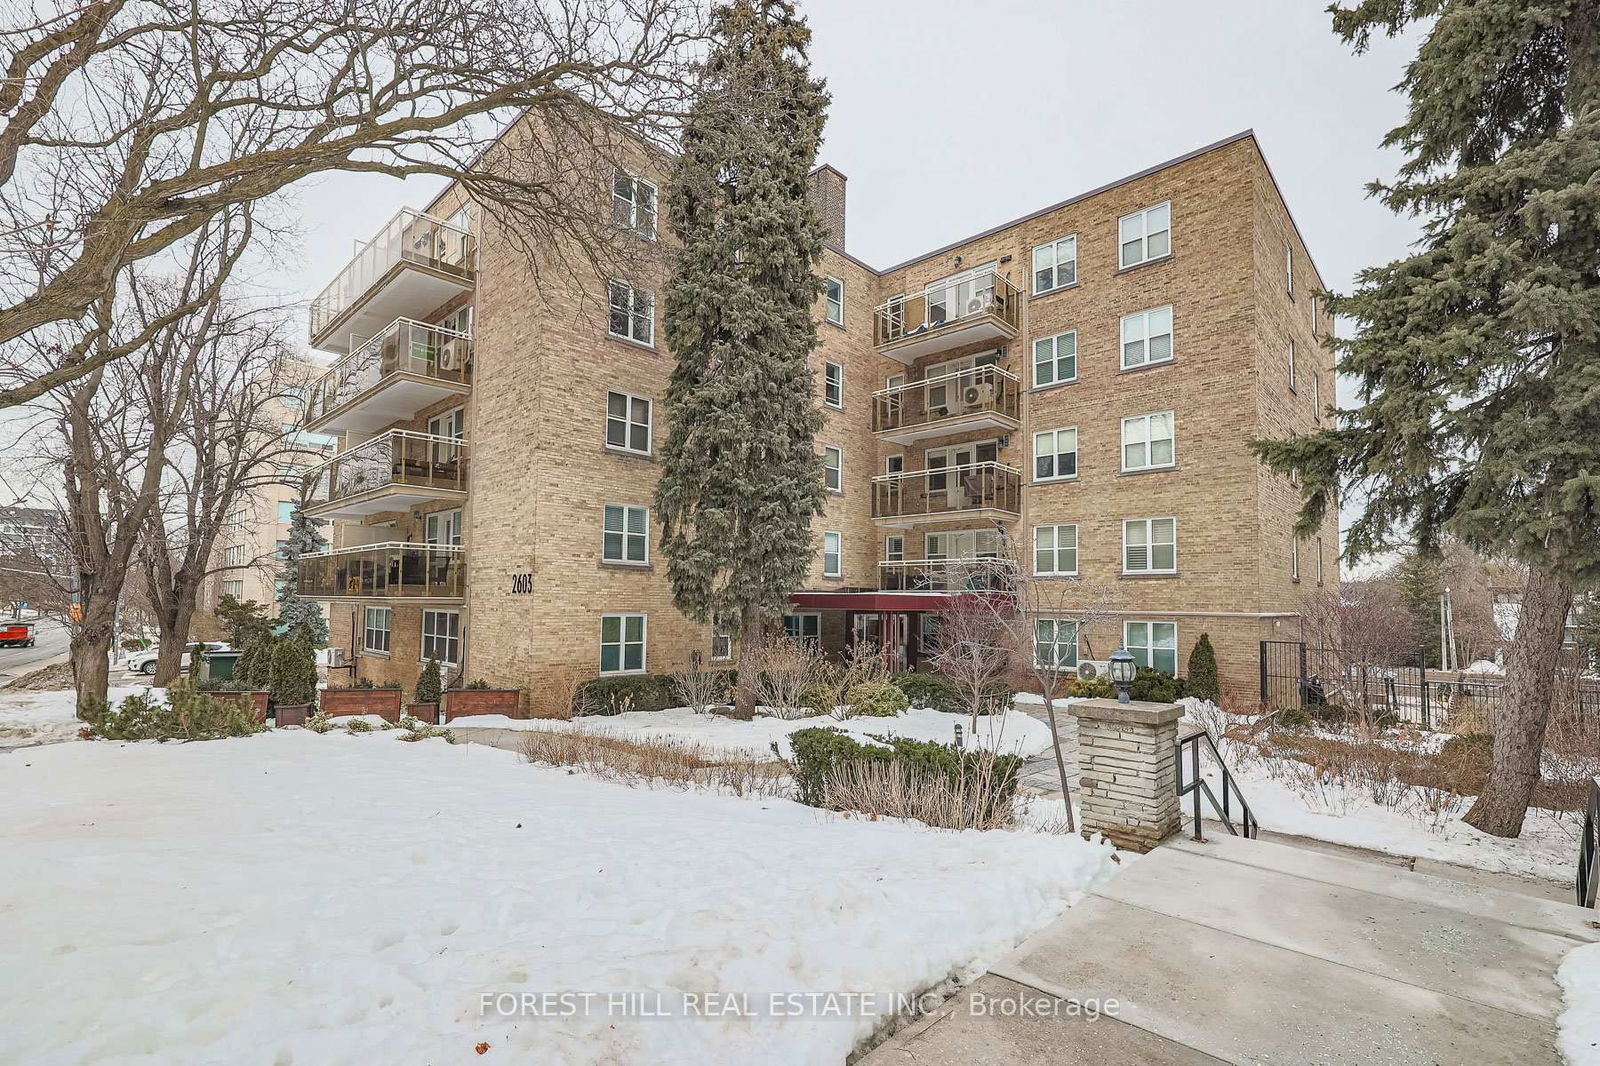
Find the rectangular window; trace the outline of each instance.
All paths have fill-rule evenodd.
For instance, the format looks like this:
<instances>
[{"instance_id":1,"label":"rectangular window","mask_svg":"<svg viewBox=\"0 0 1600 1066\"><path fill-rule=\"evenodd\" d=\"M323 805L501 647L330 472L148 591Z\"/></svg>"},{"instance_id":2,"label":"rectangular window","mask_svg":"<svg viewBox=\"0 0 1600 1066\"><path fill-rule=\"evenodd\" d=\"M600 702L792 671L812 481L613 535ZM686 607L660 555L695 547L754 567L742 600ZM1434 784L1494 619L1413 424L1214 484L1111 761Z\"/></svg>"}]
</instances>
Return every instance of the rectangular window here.
<instances>
[{"instance_id":1,"label":"rectangular window","mask_svg":"<svg viewBox=\"0 0 1600 1066\"><path fill-rule=\"evenodd\" d=\"M903 561L904 557L904 535L891 535L885 537L885 561L895 563Z\"/></svg>"},{"instance_id":2,"label":"rectangular window","mask_svg":"<svg viewBox=\"0 0 1600 1066\"><path fill-rule=\"evenodd\" d=\"M823 452L825 475L825 487L828 492L842 493L842 450L834 446L825 446Z\"/></svg>"},{"instance_id":3,"label":"rectangular window","mask_svg":"<svg viewBox=\"0 0 1600 1066\"><path fill-rule=\"evenodd\" d=\"M841 363L825 362L824 372L824 402L827 406L837 409L843 409L843 381L844 369Z\"/></svg>"},{"instance_id":4,"label":"rectangular window","mask_svg":"<svg viewBox=\"0 0 1600 1066\"><path fill-rule=\"evenodd\" d=\"M245 526L247 514L246 509L240 509L231 512L228 518L228 524L236 528Z\"/></svg>"},{"instance_id":5,"label":"rectangular window","mask_svg":"<svg viewBox=\"0 0 1600 1066\"><path fill-rule=\"evenodd\" d=\"M1320 337L1319 321L1320 299L1317 295L1313 295L1311 300L1310 309L1310 317L1311 333L1314 338Z\"/></svg>"},{"instance_id":6,"label":"rectangular window","mask_svg":"<svg viewBox=\"0 0 1600 1066\"><path fill-rule=\"evenodd\" d=\"M837 325L843 325L844 311L844 284L839 278L827 277L825 284L825 293L826 305L825 316L827 322Z\"/></svg>"},{"instance_id":7,"label":"rectangular window","mask_svg":"<svg viewBox=\"0 0 1600 1066\"><path fill-rule=\"evenodd\" d=\"M1317 569L1316 580L1318 586L1323 585L1325 576L1325 567L1323 538L1318 537L1316 541L1316 565Z\"/></svg>"},{"instance_id":8,"label":"rectangular window","mask_svg":"<svg viewBox=\"0 0 1600 1066\"><path fill-rule=\"evenodd\" d=\"M281 523L287 523L293 521L293 515L296 505L295 501L279 501L277 509L277 520Z\"/></svg>"},{"instance_id":9,"label":"rectangular window","mask_svg":"<svg viewBox=\"0 0 1600 1066\"><path fill-rule=\"evenodd\" d=\"M1038 295L1074 284L1076 280L1076 235L1063 238L1046 245L1036 246L1033 250L1034 294Z\"/></svg>"},{"instance_id":10,"label":"rectangular window","mask_svg":"<svg viewBox=\"0 0 1600 1066\"><path fill-rule=\"evenodd\" d=\"M733 639L731 634L720 630L714 630L712 635L710 649L710 660L715 661L730 661L733 657Z\"/></svg>"},{"instance_id":11,"label":"rectangular window","mask_svg":"<svg viewBox=\"0 0 1600 1066\"><path fill-rule=\"evenodd\" d=\"M823 575L829 577L838 577L842 575L842 533L829 531L823 533Z\"/></svg>"},{"instance_id":12,"label":"rectangular window","mask_svg":"<svg viewBox=\"0 0 1600 1066\"><path fill-rule=\"evenodd\" d=\"M227 546L224 553L224 562L227 567L241 567L245 565L245 546L240 544Z\"/></svg>"},{"instance_id":13,"label":"rectangular window","mask_svg":"<svg viewBox=\"0 0 1600 1066\"><path fill-rule=\"evenodd\" d=\"M1175 424L1174 413L1169 411L1122 419L1122 470L1137 471L1169 467L1175 464Z\"/></svg>"},{"instance_id":14,"label":"rectangular window","mask_svg":"<svg viewBox=\"0 0 1600 1066\"><path fill-rule=\"evenodd\" d=\"M460 615L457 611L424 610L422 614L421 661L425 663L430 659L436 659L441 665L454 666L459 664Z\"/></svg>"},{"instance_id":15,"label":"rectangular window","mask_svg":"<svg viewBox=\"0 0 1600 1066\"><path fill-rule=\"evenodd\" d=\"M1035 340L1033 346L1034 386L1038 387L1063 383L1076 380L1076 335L1074 330Z\"/></svg>"},{"instance_id":16,"label":"rectangular window","mask_svg":"<svg viewBox=\"0 0 1600 1066\"><path fill-rule=\"evenodd\" d=\"M1323 416L1322 404L1320 396L1320 375L1313 373L1311 377L1313 409L1315 419L1320 422Z\"/></svg>"},{"instance_id":17,"label":"rectangular window","mask_svg":"<svg viewBox=\"0 0 1600 1066\"><path fill-rule=\"evenodd\" d=\"M648 564L648 509L644 507L610 504L606 504L603 513L603 548L602 557L604 561L637 564Z\"/></svg>"},{"instance_id":18,"label":"rectangular window","mask_svg":"<svg viewBox=\"0 0 1600 1066\"><path fill-rule=\"evenodd\" d=\"M1126 315L1121 321L1122 368L1127 369L1170 361L1173 357L1173 316L1171 306Z\"/></svg>"},{"instance_id":19,"label":"rectangular window","mask_svg":"<svg viewBox=\"0 0 1600 1066\"><path fill-rule=\"evenodd\" d=\"M902 473L904 469L904 455L899 453L885 456L885 473L890 475L895 474Z\"/></svg>"},{"instance_id":20,"label":"rectangular window","mask_svg":"<svg viewBox=\"0 0 1600 1066\"><path fill-rule=\"evenodd\" d=\"M431 512L424 517L424 542L431 545L458 546L462 544L462 511L458 508Z\"/></svg>"},{"instance_id":21,"label":"rectangular window","mask_svg":"<svg viewBox=\"0 0 1600 1066\"><path fill-rule=\"evenodd\" d=\"M363 649L368 652L384 654L389 654L390 647L391 609L386 607L366 607L364 614Z\"/></svg>"},{"instance_id":22,"label":"rectangular window","mask_svg":"<svg viewBox=\"0 0 1600 1066\"><path fill-rule=\"evenodd\" d=\"M607 392L606 447L643 454L650 454L651 446L652 405L650 400L629 394L617 392Z\"/></svg>"},{"instance_id":23,"label":"rectangular window","mask_svg":"<svg viewBox=\"0 0 1600 1066\"><path fill-rule=\"evenodd\" d=\"M1175 535L1176 518L1162 518L1124 520L1124 573L1132 574L1153 573L1176 573Z\"/></svg>"},{"instance_id":24,"label":"rectangular window","mask_svg":"<svg viewBox=\"0 0 1600 1066\"><path fill-rule=\"evenodd\" d=\"M633 230L641 236L651 239L656 238L657 192L654 184L618 169L614 171L613 188L613 204L614 222L620 228Z\"/></svg>"},{"instance_id":25,"label":"rectangular window","mask_svg":"<svg viewBox=\"0 0 1600 1066\"><path fill-rule=\"evenodd\" d=\"M1292 537L1289 546L1289 568L1291 582L1300 582L1300 547L1298 539Z\"/></svg>"},{"instance_id":26,"label":"rectangular window","mask_svg":"<svg viewBox=\"0 0 1600 1066\"><path fill-rule=\"evenodd\" d=\"M1287 355L1287 379L1288 387L1291 392L1297 392L1297 380L1296 347L1295 342L1292 338L1288 340Z\"/></svg>"},{"instance_id":27,"label":"rectangular window","mask_svg":"<svg viewBox=\"0 0 1600 1066\"><path fill-rule=\"evenodd\" d=\"M820 615L815 613L803 613L801 614L787 614L783 616L783 624L786 638L794 639L802 639L816 642L820 641Z\"/></svg>"},{"instance_id":28,"label":"rectangular window","mask_svg":"<svg viewBox=\"0 0 1600 1066\"><path fill-rule=\"evenodd\" d=\"M237 600L242 600L244 593L244 582L241 580L230 580L222 582L223 595L229 596Z\"/></svg>"},{"instance_id":29,"label":"rectangular window","mask_svg":"<svg viewBox=\"0 0 1600 1066\"><path fill-rule=\"evenodd\" d=\"M1040 618L1035 621L1035 661L1037 666L1058 671L1075 669L1077 665L1077 622L1072 620Z\"/></svg>"},{"instance_id":30,"label":"rectangular window","mask_svg":"<svg viewBox=\"0 0 1600 1066\"><path fill-rule=\"evenodd\" d=\"M1159 622L1127 621L1125 625L1124 646L1133 657L1138 666L1143 666L1175 676L1177 659L1176 623Z\"/></svg>"},{"instance_id":31,"label":"rectangular window","mask_svg":"<svg viewBox=\"0 0 1600 1066\"><path fill-rule=\"evenodd\" d=\"M1170 201L1144 209L1119 219L1120 267L1125 268L1168 255L1170 251Z\"/></svg>"},{"instance_id":32,"label":"rectangular window","mask_svg":"<svg viewBox=\"0 0 1600 1066\"><path fill-rule=\"evenodd\" d=\"M611 335L653 346L653 318L654 310L653 293L647 290L639 289L625 282L613 279L608 284L608 297L609 309L608 328Z\"/></svg>"},{"instance_id":33,"label":"rectangular window","mask_svg":"<svg viewBox=\"0 0 1600 1066\"><path fill-rule=\"evenodd\" d=\"M646 616L642 614L608 614L601 617L600 670L603 674L644 672L646 660Z\"/></svg>"},{"instance_id":34,"label":"rectangular window","mask_svg":"<svg viewBox=\"0 0 1600 1066\"><path fill-rule=\"evenodd\" d=\"M1286 291L1291 300L1294 296L1294 269L1292 242L1286 242L1285 251Z\"/></svg>"},{"instance_id":35,"label":"rectangular window","mask_svg":"<svg viewBox=\"0 0 1600 1066\"><path fill-rule=\"evenodd\" d=\"M1035 573L1039 575L1060 576L1076 576L1078 569L1078 526L1073 524L1034 526Z\"/></svg>"},{"instance_id":36,"label":"rectangular window","mask_svg":"<svg viewBox=\"0 0 1600 1066\"><path fill-rule=\"evenodd\" d=\"M1077 475L1078 430L1074 427L1034 433L1034 475L1036 481L1057 480L1072 478Z\"/></svg>"}]
</instances>

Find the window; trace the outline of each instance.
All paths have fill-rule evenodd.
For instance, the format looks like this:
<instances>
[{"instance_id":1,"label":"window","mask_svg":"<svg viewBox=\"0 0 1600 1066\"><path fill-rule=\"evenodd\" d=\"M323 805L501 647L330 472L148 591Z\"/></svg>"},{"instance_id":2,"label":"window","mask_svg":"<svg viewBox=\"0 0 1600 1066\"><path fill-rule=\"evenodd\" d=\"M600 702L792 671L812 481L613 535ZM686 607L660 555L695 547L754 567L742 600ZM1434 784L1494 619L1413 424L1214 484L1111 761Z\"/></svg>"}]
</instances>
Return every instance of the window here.
<instances>
[{"instance_id":1,"label":"window","mask_svg":"<svg viewBox=\"0 0 1600 1066\"><path fill-rule=\"evenodd\" d=\"M295 501L279 501L277 508L277 520L281 523L285 523L292 522L294 512L296 505ZM240 512L241 518L239 524L242 524L242 512Z\"/></svg>"},{"instance_id":2,"label":"window","mask_svg":"<svg viewBox=\"0 0 1600 1066\"><path fill-rule=\"evenodd\" d=\"M814 641L820 641L820 615L815 613L804 613L802 614L787 614L783 616L783 623L785 636L792 639L802 639Z\"/></svg>"},{"instance_id":3,"label":"window","mask_svg":"<svg viewBox=\"0 0 1600 1066\"><path fill-rule=\"evenodd\" d=\"M430 659L435 659L442 665L454 666L458 664L460 621L459 611L423 610L422 615L421 658L424 663Z\"/></svg>"},{"instance_id":4,"label":"window","mask_svg":"<svg viewBox=\"0 0 1600 1066\"><path fill-rule=\"evenodd\" d=\"M842 533L829 531L823 533L823 575L829 577L838 577L842 575Z\"/></svg>"},{"instance_id":5,"label":"window","mask_svg":"<svg viewBox=\"0 0 1600 1066\"><path fill-rule=\"evenodd\" d=\"M827 322L842 326L844 315L844 286L842 280L832 277L827 277L825 284L825 294L826 304L825 317Z\"/></svg>"},{"instance_id":6,"label":"window","mask_svg":"<svg viewBox=\"0 0 1600 1066\"><path fill-rule=\"evenodd\" d=\"M608 391L606 418L606 447L649 455L651 448L651 433L652 405L650 400L629 394Z\"/></svg>"},{"instance_id":7,"label":"window","mask_svg":"<svg viewBox=\"0 0 1600 1066\"><path fill-rule=\"evenodd\" d=\"M608 328L611 335L647 345L653 345L653 295L649 290L638 289L623 281L611 280L608 284L609 318Z\"/></svg>"},{"instance_id":8,"label":"window","mask_svg":"<svg viewBox=\"0 0 1600 1066\"><path fill-rule=\"evenodd\" d=\"M1170 202L1159 204L1123 217L1119 220L1120 266L1125 268L1168 255L1170 251Z\"/></svg>"},{"instance_id":9,"label":"window","mask_svg":"<svg viewBox=\"0 0 1600 1066\"><path fill-rule=\"evenodd\" d=\"M1074 284L1076 280L1076 235L1060 239L1050 244L1036 246L1033 250L1034 295L1039 295Z\"/></svg>"},{"instance_id":10,"label":"window","mask_svg":"<svg viewBox=\"0 0 1600 1066\"><path fill-rule=\"evenodd\" d=\"M903 561L904 557L904 535L891 535L885 537L884 556L886 562L895 563Z\"/></svg>"},{"instance_id":11,"label":"window","mask_svg":"<svg viewBox=\"0 0 1600 1066\"><path fill-rule=\"evenodd\" d=\"M1175 540L1176 518L1159 518L1124 520L1124 573L1132 574L1147 573L1176 573Z\"/></svg>"},{"instance_id":12,"label":"window","mask_svg":"<svg viewBox=\"0 0 1600 1066\"><path fill-rule=\"evenodd\" d=\"M1077 667L1077 621L1063 619L1041 619L1035 621L1035 662L1036 666L1058 670L1071 670Z\"/></svg>"},{"instance_id":13,"label":"window","mask_svg":"<svg viewBox=\"0 0 1600 1066\"><path fill-rule=\"evenodd\" d=\"M1168 306L1128 315L1121 320L1122 368L1127 369L1170 361L1173 357L1173 323L1172 308Z\"/></svg>"},{"instance_id":14,"label":"window","mask_svg":"<svg viewBox=\"0 0 1600 1066\"><path fill-rule=\"evenodd\" d=\"M431 512L424 517L424 540L428 545L449 546L460 546L461 542L462 510L458 508Z\"/></svg>"},{"instance_id":15,"label":"window","mask_svg":"<svg viewBox=\"0 0 1600 1066\"><path fill-rule=\"evenodd\" d=\"M229 567L241 567L245 565L245 546L241 544L226 546L224 554L224 564Z\"/></svg>"},{"instance_id":16,"label":"window","mask_svg":"<svg viewBox=\"0 0 1600 1066\"><path fill-rule=\"evenodd\" d=\"M244 593L244 582L241 580L228 580L221 583L222 587L223 595L232 597L236 600L242 600Z\"/></svg>"},{"instance_id":17,"label":"window","mask_svg":"<svg viewBox=\"0 0 1600 1066\"><path fill-rule=\"evenodd\" d=\"M710 648L710 660L715 661L730 661L733 657L733 639L731 634L720 630L713 630Z\"/></svg>"},{"instance_id":18,"label":"window","mask_svg":"<svg viewBox=\"0 0 1600 1066\"><path fill-rule=\"evenodd\" d=\"M642 672L645 668L646 634L646 616L642 614L608 614L601 617L600 672L606 674Z\"/></svg>"},{"instance_id":19,"label":"window","mask_svg":"<svg viewBox=\"0 0 1600 1066\"><path fill-rule=\"evenodd\" d=\"M1294 340L1290 338L1287 349L1287 377L1288 387L1291 392L1297 391L1296 346Z\"/></svg>"},{"instance_id":20,"label":"window","mask_svg":"<svg viewBox=\"0 0 1600 1066\"><path fill-rule=\"evenodd\" d=\"M1124 646L1133 657L1137 666L1143 666L1175 676L1177 655L1176 623L1129 621L1125 623Z\"/></svg>"},{"instance_id":21,"label":"window","mask_svg":"<svg viewBox=\"0 0 1600 1066\"><path fill-rule=\"evenodd\" d=\"M1286 242L1285 251L1286 291L1291 300L1294 296L1294 267L1292 243Z\"/></svg>"},{"instance_id":22,"label":"window","mask_svg":"<svg viewBox=\"0 0 1600 1066\"><path fill-rule=\"evenodd\" d=\"M902 473L904 469L904 455L898 453L885 456L885 474L891 475Z\"/></svg>"},{"instance_id":23,"label":"window","mask_svg":"<svg viewBox=\"0 0 1600 1066\"><path fill-rule=\"evenodd\" d=\"M1068 479L1077 476L1077 428L1065 428L1035 433L1034 438L1034 459L1035 481Z\"/></svg>"},{"instance_id":24,"label":"window","mask_svg":"<svg viewBox=\"0 0 1600 1066\"><path fill-rule=\"evenodd\" d=\"M391 609L386 607L366 607L364 614L363 649L368 652L383 654L389 654L390 647Z\"/></svg>"},{"instance_id":25,"label":"window","mask_svg":"<svg viewBox=\"0 0 1600 1066\"><path fill-rule=\"evenodd\" d=\"M230 513L228 517L228 524L236 528L245 526L247 515L246 509L239 509Z\"/></svg>"},{"instance_id":26,"label":"window","mask_svg":"<svg viewBox=\"0 0 1600 1066\"><path fill-rule=\"evenodd\" d=\"M630 229L649 239L656 237L657 191L655 186L642 178L628 174L619 169L614 171L613 188L613 206L614 222L619 228Z\"/></svg>"},{"instance_id":27,"label":"window","mask_svg":"<svg viewBox=\"0 0 1600 1066\"><path fill-rule=\"evenodd\" d=\"M460 456L460 447L449 442L451 440L459 440L464 438L464 408L458 407L429 418L426 425L426 431L429 435L444 439L431 442L431 450L433 454L433 462L442 464L455 462Z\"/></svg>"},{"instance_id":28,"label":"window","mask_svg":"<svg viewBox=\"0 0 1600 1066\"><path fill-rule=\"evenodd\" d=\"M1175 463L1174 414L1170 411L1126 418L1122 419L1122 469L1127 472L1171 467Z\"/></svg>"},{"instance_id":29,"label":"window","mask_svg":"<svg viewBox=\"0 0 1600 1066\"><path fill-rule=\"evenodd\" d=\"M1320 337L1318 317L1320 308L1320 298L1314 294L1311 299L1310 310L1310 321L1312 337Z\"/></svg>"},{"instance_id":30,"label":"window","mask_svg":"<svg viewBox=\"0 0 1600 1066\"><path fill-rule=\"evenodd\" d=\"M286 388L281 398L281 402L284 407L290 409L302 409L305 403L306 387L297 385Z\"/></svg>"},{"instance_id":31,"label":"window","mask_svg":"<svg viewBox=\"0 0 1600 1066\"><path fill-rule=\"evenodd\" d=\"M1078 528L1076 524L1034 526L1035 574L1040 575L1063 576L1076 576L1078 569Z\"/></svg>"},{"instance_id":32,"label":"window","mask_svg":"<svg viewBox=\"0 0 1600 1066\"><path fill-rule=\"evenodd\" d=\"M604 506L603 523L603 546L602 557L604 561L634 564L644 564L648 562L648 509L644 507L608 504Z\"/></svg>"},{"instance_id":33,"label":"window","mask_svg":"<svg viewBox=\"0 0 1600 1066\"><path fill-rule=\"evenodd\" d=\"M827 406L838 409L843 409L843 381L844 369L841 364L829 361L825 363L824 384L824 402Z\"/></svg>"},{"instance_id":34,"label":"window","mask_svg":"<svg viewBox=\"0 0 1600 1066\"><path fill-rule=\"evenodd\" d=\"M1038 387L1064 383L1076 380L1076 335L1074 330L1035 340L1033 346L1033 356L1034 386Z\"/></svg>"},{"instance_id":35,"label":"window","mask_svg":"<svg viewBox=\"0 0 1600 1066\"><path fill-rule=\"evenodd\" d=\"M825 446L823 450L825 473L825 487L829 492L842 493L842 450L834 446Z\"/></svg>"},{"instance_id":36,"label":"window","mask_svg":"<svg viewBox=\"0 0 1600 1066\"><path fill-rule=\"evenodd\" d=\"M1316 538L1316 581L1318 586L1322 586L1325 576L1324 546L1322 537Z\"/></svg>"},{"instance_id":37,"label":"window","mask_svg":"<svg viewBox=\"0 0 1600 1066\"><path fill-rule=\"evenodd\" d=\"M1289 548L1289 568L1291 582L1300 582L1300 547L1298 538L1291 537Z\"/></svg>"},{"instance_id":38,"label":"window","mask_svg":"<svg viewBox=\"0 0 1600 1066\"><path fill-rule=\"evenodd\" d=\"M1313 412L1315 419L1320 422L1323 416L1322 404L1320 396L1320 375L1313 372L1311 379L1312 390Z\"/></svg>"}]
</instances>

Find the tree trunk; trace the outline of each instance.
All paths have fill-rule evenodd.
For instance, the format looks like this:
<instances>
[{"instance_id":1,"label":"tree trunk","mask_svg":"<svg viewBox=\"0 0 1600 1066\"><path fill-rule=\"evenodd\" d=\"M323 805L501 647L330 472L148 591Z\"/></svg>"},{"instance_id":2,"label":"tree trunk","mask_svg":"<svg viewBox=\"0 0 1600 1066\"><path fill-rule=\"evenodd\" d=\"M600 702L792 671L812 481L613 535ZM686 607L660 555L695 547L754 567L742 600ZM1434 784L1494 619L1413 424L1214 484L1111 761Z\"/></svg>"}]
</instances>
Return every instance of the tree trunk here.
<instances>
[{"instance_id":1,"label":"tree trunk","mask_svg":"<svg viewBox=\"0 0 1600 1066\"><path fill-rule=\"evenodd\" d=\"M747 720L753 718L757 702L757 685L758 667L756 659L765 643L765 618L761 611L754 609L747 609L744 616L741 638L735 705L735 716Z\"/></svg>"},{"instance_id":2,"label":"tree trunk","mask_svg":"<svg viewBox=\"0 0 1600 1066\"><path fill-rule=\"evenodd\" d=\"M1072 797L1067 770L1058 732L1053 697L1047 692L1044 696L1060 783L1063 795L1068 833L1076 832L1075 818L1072 805Z\"/></svg>"},{"instance_id":3,"label":"tree trunk","mask_svg":"<svg viewBox=\"0 0 1600 1066\"><path fill-rule=\"evenodd\" d=\"M171 617L166 611L158 613L159 638L158 655L156 669L152 682L154 687L166 687L179 677L182 670L182 655L188 643L195 607L193 592L186 596L180 591L179 600Z\"/></svg>"},{"instance_id":4,"label":"tree trunk","mask_svg":"<svg viewBox=\"0 0 1600 1066\"><path fill-rule=\"evenodd\" d=\"M111 611L95 608L91 599L85 606L84 617L70 641L69 658L73 671L77 700L80 707L86 699L106 700L109 686L110 652L113 637Z\"/></svg>"},{"instance_id":5,"label":"tree trunk","mask_svg":"<svg viewBox=\"0 0 1600 1066\"><path fill-rule=\"evenodd\" d=\"M1523 594L1516 633L1508 664L1507 679L1494 720L1495 736L1491 771L1481 793L1463 820L1483 832L1502 837L1519 836L1527 807L1540 778L1541 754L1553 696L1555 674L1572 597L1570 578L1560 571L1530 568Z\"/></svg>"}]
</instances>

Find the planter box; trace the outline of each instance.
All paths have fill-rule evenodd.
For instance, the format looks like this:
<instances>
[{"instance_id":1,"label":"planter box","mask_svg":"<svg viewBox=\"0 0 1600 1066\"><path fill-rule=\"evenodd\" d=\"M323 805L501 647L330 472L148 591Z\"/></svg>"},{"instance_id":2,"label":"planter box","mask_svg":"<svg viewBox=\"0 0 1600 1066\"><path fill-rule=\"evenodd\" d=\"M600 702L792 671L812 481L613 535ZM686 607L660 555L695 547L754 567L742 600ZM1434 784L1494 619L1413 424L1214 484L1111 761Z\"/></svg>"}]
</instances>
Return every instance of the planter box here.
<instances>
[{"instance_id":1,"label":"planter box","mask_svg":"<svg viewBox=\"0 0 1600 1066\"><path fill-rule=\"evenodd\" d=\"M431 702L425 703L412 703L406 705L406 713L421 722L432 725L438 725L440 704Z\"/></svg>"},{"instance_id":2,"label":"planter box","mask_svg":"<svg viewBox=\"0 0 1600 1066\"><path fill-rule=\"evenodd\" d=\"M377 689L351 688L347 689L324 689L320 694L320 707L323 714L329 717L360 715L378 715L391 722L398 722L403 694L400 689Z\"/></svg>"},{"instance_id":3,"label":"planter box","mask_svg":"<svg viewBox=\"0 0 1600 1066\"><path fill-rule=\"evenodd\" d=\"M205 693L215 701L225 701L235 703L253 711L256 721L262 722L266 720L269 704L270 692L266 690L256 690L254 691L212 691Z\"/></svg>"},{"instance_id":4,"label":"planter box","mask_svg":"<svg viewBox=\"0 0 1600 1066\"><path fill-rule=\"evenodd\" d=\"M275 723L276 727L299 726L304 726L311 710L311 705L306 704L298 705L280 705L275 708Z\"/></svg>"},{"instance_id":5,"label":"planter box","mask_svg":"<svg viewBox=\"0 0 1600 1066\"><path fill-rule=\"evenodd\" d=\"M508 689L454 689L444 692L443 721L448 722L463 717L478 715L502 715L512 718L524 717L520 709L520 690Z\"/></svg>"}]
</instances>

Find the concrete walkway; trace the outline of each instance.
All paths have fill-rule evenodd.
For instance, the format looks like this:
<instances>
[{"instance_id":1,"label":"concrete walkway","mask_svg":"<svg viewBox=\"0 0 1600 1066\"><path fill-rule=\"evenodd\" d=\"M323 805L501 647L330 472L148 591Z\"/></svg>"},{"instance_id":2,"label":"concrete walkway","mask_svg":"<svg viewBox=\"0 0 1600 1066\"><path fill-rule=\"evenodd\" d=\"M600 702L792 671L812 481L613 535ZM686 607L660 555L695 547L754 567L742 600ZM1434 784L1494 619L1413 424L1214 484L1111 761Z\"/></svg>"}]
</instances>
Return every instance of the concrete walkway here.
<instances>
[{"instance_id":1,"label":"concrete walkway","mask_svg":"<svg viewBox=\"0 0 1600 1066\"><path fill-rule=\"evenodd\" d=\"M1553 1035L1561 998L1553 976L1563 955L1578 944L1600 939L1593 911L1481 885L1267 841L1218 836L1201 843L1179 837L1131 865L965 990L861 1060L861 1066L1021 1064L1175 1063L1530 1066L1560 1066ZM996 1014L1019 996L1032 1001L1032 1018ZM1091 1021L1081 1009L1093 1001L1107 1012Z\"/></svg>"}]
</instances>

